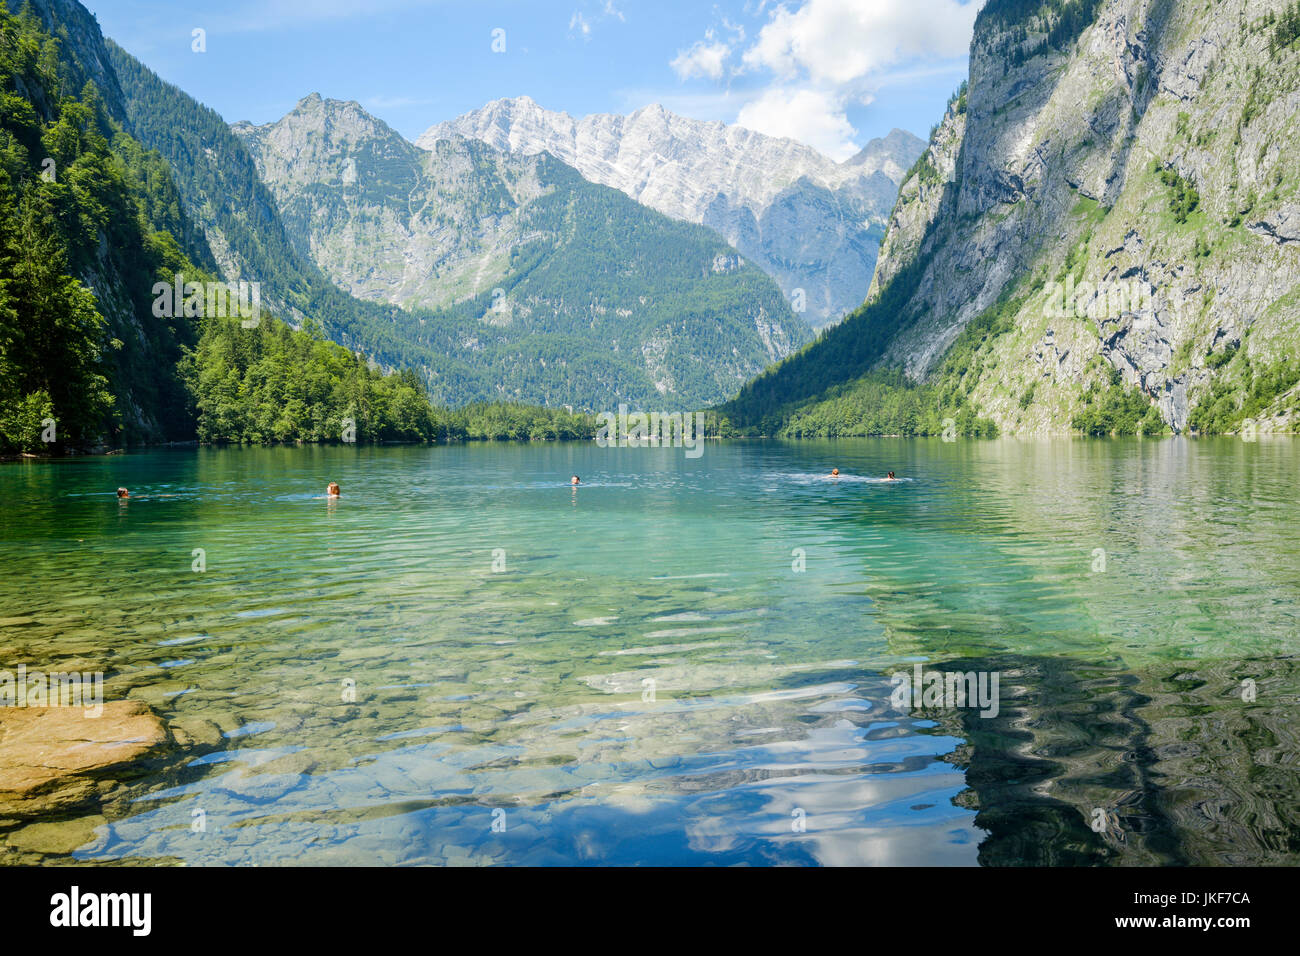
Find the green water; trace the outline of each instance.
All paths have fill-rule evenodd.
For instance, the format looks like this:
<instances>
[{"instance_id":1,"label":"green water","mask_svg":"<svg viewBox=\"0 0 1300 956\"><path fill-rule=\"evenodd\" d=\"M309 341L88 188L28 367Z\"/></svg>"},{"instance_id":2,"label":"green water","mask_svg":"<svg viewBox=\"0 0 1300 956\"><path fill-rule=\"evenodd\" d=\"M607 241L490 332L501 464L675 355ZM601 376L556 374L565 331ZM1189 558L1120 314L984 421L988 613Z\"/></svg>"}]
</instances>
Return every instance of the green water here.
<instances>
[{"instance_id":1,"label":"green water","mask_svg":"<svg viewBox=\"0 0 1300 956\"><path fill-rule=\"evenodd\" d=\"M956 442L887 440L710 443L698 460L673 449L602 449L586 444L398 448L200 449L0 466L0 668L104 670L106 699L140 699L164 717L189 746L119 776L100 808L0 823L0 862L51 860L214 863L1017 864L1293 863L1300 859L1299 726L1300 566L1297 442L1171 439L1156 441ZM987 718L971 707L893 708L889 675L919 662L928 668L1000 674L1000 712ZM337 503L322 497L329 479L343 485ZM892 468L906 481L874 481Z\"/></svg>"}]
</instances>

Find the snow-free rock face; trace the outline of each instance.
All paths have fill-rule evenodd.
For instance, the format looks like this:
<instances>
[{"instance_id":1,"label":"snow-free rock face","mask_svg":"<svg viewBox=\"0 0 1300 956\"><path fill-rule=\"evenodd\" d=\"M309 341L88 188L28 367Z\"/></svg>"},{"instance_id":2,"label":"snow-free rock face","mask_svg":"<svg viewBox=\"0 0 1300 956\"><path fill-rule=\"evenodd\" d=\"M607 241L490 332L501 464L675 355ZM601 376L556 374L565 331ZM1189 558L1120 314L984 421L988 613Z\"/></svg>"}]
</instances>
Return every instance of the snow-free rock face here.
<instances>
[{"instance_id":1,"label":"snow-free rock face","mask_svg":"<svg viewBox=\"0 0 1300 956\"><path fill-rule=\"evenodd\" d=\"M662 215L614 189L588 180L551 154L504 152L476 139L454 136L437 140L431 150L418 148L353 102L329 100L312 93L281 120L260 126L237 122L230 129L245 145L274 199L292 245L336 284L358 299L400 306L412 315L396 332L466 360L477 374L499 380L504 398L599 409L624 401L710 404L728 396L748 378L805 344L813 333L792 313L777 284L710 229Z\"/></svg>"},{"instance_id":2,"label":"snow-free rock face","mask_svg":"<svg viewBox=\"0 0 1300 956\"><path fill-rule=\"evenodd\" d=\"M868 173L880 171L896 182L902 182L911 165L925 148L924 142L909 132L895 129L882 138L873 139L858 153L843 164L847 168L860 168Z\"/></svg>"},{"instance_id":3,"label":"snow-free rock face","mask_svg":"<svg viewBox=\"0 0 1300 956\"><path fill-rule=\"evenodd\" d=\"M1300 125L1300 41L1278 42L1278 0L1108 0L1076 4L1091 16L1072 36L1058 29L1060 5L990 1L981 13L973 40L968 93L952 103L914 175L903 186L882 247L870 300L906 271L906 318L880 361L922 379L934 370L968 323L1000 304L1003 323L977 347L968 398L1007 433L1065 433L1096 391L1118 375L1122 387L1139 389L1176 432L1198 427L1197 406L1219 404L1219 424L1268 430L1295 428L1298 399L1293 376L1300 336L1300 162L1294 147Z\"/></svg>"},{"instance_id":4,"label":"snow-free rock face","mask_svg":"<svg viewBox=\"0 0 1300 956\"><path fill-rule=\"evenodd\" d=\"M434 125L416 141L418 146L431 150L438 141L459 136L481 140L501 150L526 154L547 152L576 169L588 180L617 188L638 201L674 218L709 226L773 278L814 328L833 322L860 304L869 286L883 226L903 175L925 146L918 138L899 130L872 142L853 158L840 164L793 140L768 136L739 126L685 119L652 104L629 115L593 114L580 119L544 109L528 97L498 100L449 122Z\"/></svg>"},{"instance_id":5,"label":"snow-free rock face","mask_svg":"<svg viewBox=\"0 0 1300 956\"><path fill-rule=\"evenodd\" d=\"M312 93L280 121L260 126L237 122L230 129L243 140L276 200L292 242L338 284L358 298L409 307L438 308L500 285L509 269L511 251L527 238L528 225L518 213L545 192L536 161L495 155L458 139L430 157L354 102L329 100Z\"/></svg>"}]
</instances>

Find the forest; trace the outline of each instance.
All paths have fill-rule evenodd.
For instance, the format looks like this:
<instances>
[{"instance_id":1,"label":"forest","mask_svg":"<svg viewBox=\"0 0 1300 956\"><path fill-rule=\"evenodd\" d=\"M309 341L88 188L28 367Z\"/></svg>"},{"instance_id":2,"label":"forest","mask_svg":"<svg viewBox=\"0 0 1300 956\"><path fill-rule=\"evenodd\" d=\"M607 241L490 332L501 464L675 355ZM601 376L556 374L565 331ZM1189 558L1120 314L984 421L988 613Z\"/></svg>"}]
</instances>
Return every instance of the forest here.
<instances>
[{"instance_id":1,"label":"forest","mask_svg":"<svg viewBox=\"0 0 1300 956\"><path fill-rule=\"evenodd\" d=\"M269 315L252 324L234 316L184 314L188 309L155 309L154 283L171 283L179 272L189 281L216 282L211 260L186 215L166 161L130 136L90 83L28 8L14 15L0 2L0 454L91 451L155 442L433 441L483 438L538 439L595 435L594 421L563 409L483 404L452 411L432 406L420 377L410 370L385 371L357 353L324 339L319 321L308 317L297 330Z\"/></svg>"}]
</instances>

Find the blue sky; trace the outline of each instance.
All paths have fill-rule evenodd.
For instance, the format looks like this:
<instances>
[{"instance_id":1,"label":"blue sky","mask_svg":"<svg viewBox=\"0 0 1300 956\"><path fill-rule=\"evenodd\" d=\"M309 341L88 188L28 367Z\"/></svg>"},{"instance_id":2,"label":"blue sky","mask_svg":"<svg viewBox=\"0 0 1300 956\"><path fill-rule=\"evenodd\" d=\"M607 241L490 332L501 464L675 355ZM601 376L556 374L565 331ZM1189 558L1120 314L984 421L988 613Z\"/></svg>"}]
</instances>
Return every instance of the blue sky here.
<instances>
[{"instance_id":1,"label":"blue sky","mask_svg":"<svg viewBox=\"0 0 1300 956\"><path fill-rule=\"evenodd\" d=\"M162 76L221 113L229 121L273 122L309 93L357 101L412 140L428 127L501 97L528 95L545 107L580 116L595 112L628 112L654 102L692 118L735 122L775 135L789 135L842 160L870 139L899 126L923 137L941 116L947 97L966 75L970 30L980 0L735 0L716 3L669 0L115 0L83 0L108 35ZM205 30L206 52L193 51L195 28Z\"/></svg>"}]
</instances>

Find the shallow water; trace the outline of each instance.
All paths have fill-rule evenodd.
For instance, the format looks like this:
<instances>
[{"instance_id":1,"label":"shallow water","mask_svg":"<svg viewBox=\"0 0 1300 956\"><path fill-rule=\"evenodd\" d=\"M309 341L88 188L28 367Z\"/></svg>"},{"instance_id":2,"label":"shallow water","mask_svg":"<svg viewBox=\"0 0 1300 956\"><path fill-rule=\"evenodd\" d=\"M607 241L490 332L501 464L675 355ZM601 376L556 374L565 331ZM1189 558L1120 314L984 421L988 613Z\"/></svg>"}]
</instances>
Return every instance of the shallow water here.
<instances>
[{"instance_id":1,"label":"shallow water","mask_svg":"<svg viewBox=\"0 0 1300 956\"><path fill-rule=\"evenodd\" d=\"M216 863L1012 864L1295 863L1300 849L1297 724L1300 549L1295 540L1300 443L1170 439L1157 441L956 442L887 440L710 443L698 460L673 449L601 449L587 444L385 448L197 449L0 466L0 668L104 670L106 699L141 699L196 743L177 758L124 775L109 807L68 820L0 821L0 859ZM998 715L963 706L896 707L890 675L916 665L1000 676ZM341 500L324 499L328 480L342 483Z\"/></svg>"}]
</instances>

